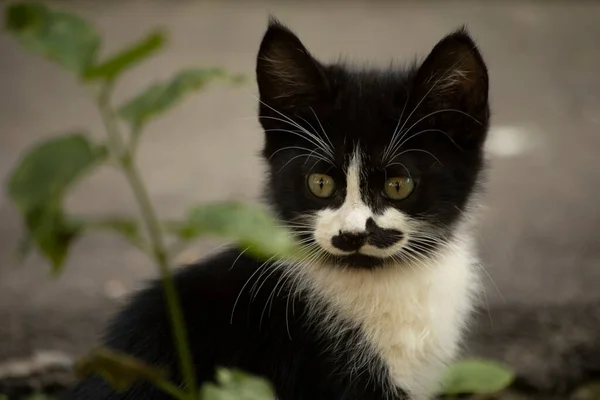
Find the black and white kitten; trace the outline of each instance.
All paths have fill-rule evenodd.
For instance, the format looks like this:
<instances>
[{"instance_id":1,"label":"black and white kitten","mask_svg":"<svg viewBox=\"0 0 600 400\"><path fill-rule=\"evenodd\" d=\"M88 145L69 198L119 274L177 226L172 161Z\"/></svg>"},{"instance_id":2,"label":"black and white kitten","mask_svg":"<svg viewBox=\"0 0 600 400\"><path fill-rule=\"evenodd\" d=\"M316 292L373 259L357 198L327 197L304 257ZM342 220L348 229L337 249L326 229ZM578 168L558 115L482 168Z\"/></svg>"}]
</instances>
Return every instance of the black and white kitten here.
<instances>
[{"instance_id":1,"label":"black and white kitten","mask_svg":"<svg viewBox=\"0 0 600 400\"><path fill-rule=\"evenodd\" d=\"M487 68L472 40L463 29L449 35L438 43L421 65L405 69L379 70L355 70L339 64L325 65L313 58L293 32L272 20L258 52L256 73L260 94L259 118L265 132L264 156L270 168L265 195L282 222L297 234L306 249L304 262L261 262L233 249L179 271L175 277L191 341L194 362L199 381L212 380L216 366L236 367L268 378L274 385L279 400L338 400L429 399L435 392L445 365L457 356L459 343L478 291L477 261L471 224L484 159L482 150L489 123ZM105 344L175 372L175 380L180 381L161 284L157 282L135 296L110 327ZM120 395L112 391L99 377L80 383L70 395L70 399L165 399L169 396L143 383Z\"/></svg>"}]
</instances>

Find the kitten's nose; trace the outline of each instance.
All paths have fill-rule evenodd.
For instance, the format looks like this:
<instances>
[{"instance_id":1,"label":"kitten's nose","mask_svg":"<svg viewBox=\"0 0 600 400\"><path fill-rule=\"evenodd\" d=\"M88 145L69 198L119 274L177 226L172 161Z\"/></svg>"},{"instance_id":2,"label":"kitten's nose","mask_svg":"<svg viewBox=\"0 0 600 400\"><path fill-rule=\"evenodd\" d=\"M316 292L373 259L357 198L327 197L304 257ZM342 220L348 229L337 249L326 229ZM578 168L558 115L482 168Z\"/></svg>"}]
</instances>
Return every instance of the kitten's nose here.
<instances>
[{"instance_id":1,"label":"kitten's nose","mask_svg":"<svg viewBox=\"0 0 600 400\"><path fill-rule=\"evenodd\" d=\"M368 233L366 232L359 233L345 232L340 231L338 235L333 237L331 241L332 245L338 249L344 251L356 251L360 249L367 241Z\"/></svg>"}]
</instances>

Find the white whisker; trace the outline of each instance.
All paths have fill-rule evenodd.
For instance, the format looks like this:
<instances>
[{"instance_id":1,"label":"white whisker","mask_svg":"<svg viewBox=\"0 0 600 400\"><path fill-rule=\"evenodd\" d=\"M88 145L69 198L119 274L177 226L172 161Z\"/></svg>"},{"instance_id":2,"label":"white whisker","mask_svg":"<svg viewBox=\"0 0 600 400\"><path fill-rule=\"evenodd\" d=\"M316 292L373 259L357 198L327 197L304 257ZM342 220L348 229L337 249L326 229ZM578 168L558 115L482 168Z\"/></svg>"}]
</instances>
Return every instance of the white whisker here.
<instances>
[{"instance_id":1,"label":"white whisker","mask_svg":"<svg viewBox=\"0 0 600 400\"><path fill-rule=\"evenodd\" d=\"M285 130L281 129L281 131L289 133L304 139L322 150L329 157L333 160L334 156L333 150L328 148L325 142L318 136L312 133L303 127L301 125L283 120L279 118L267 116L259 116L259 119L270 119L281 122L287 123L300 130L300 132L291 130ZM280 129L273 128L268 131L277 131Z\"/></svg>"},{"instance_id":2,"label":"white whisker","mask_svg":"<svg viewBox=\"0 0 600 400\"><path fill-rule=\"evenodd\" d=\"M230 319L230 324L233 324L233 318L236 306L244 290L250 281L255 275L257 273L272 259L275 257L273 256L258 267L251 275L242 287L234 303Z\"/></svg>"},{"instance_id":3,"label":"white whisker","mask_svg":"<svg viewBox=\"0 0 600 400\"><path fill-rule=\"evenodd\" d=\"M386 160L388 155L389 155L391 144L392 146L396 139L396 136L402 131L398 129L402 120L404 113L410 97L409 94L408 90L404 87L406 94L406 99L400 116L398 120L398 122L395 128L391 139L389 145L385 148L382 159Z\"/></svg>"},{"instance_id":4,"label":"white whisker","mask_svg":"<svg viewBox=\"0 0 600 400\"><path fill-rule=\"evenodd\" d=\"M443 163L435 156L430 152L426 150L422 149L407 149L409 150L405 150L396 156L394 158L410 152L420 152L425 153L429 155L436 160L439 164L443 166ZM391 163L387 165L389 166L394 165L399 163Z\"/></svg>"},{"instance_id":5,"label":"white whisker","mask_svg":"<svg viewBox=\"0 0 600 400\"><path fill-rule=\"evenodd\" d=\"M312 107L310 107L311 110L316 119L320 126L323 134L329 143L329 144L331 147L331 149L334 149L335 147L331 141L329 137L325 131L323 126L321 122L316 113ZM313 129L314 131L314 128Z\"/></svg>"},{"instance_id":6,"label":"white whisker","mask_svg":"<svg viewBox=\"0 0 600 400\"><path fill-rule=\"evenodd\" d=\"M308 154L301 154L296 156L295 156L288 160L278 171L279 172L280 172L288 165L296 159L300 158L301 157L308 157L306 158L314 157L319 159L325 162L330 163L331 163L329 160L322 158L318 156Z\"/></svg>"}]
</instances>

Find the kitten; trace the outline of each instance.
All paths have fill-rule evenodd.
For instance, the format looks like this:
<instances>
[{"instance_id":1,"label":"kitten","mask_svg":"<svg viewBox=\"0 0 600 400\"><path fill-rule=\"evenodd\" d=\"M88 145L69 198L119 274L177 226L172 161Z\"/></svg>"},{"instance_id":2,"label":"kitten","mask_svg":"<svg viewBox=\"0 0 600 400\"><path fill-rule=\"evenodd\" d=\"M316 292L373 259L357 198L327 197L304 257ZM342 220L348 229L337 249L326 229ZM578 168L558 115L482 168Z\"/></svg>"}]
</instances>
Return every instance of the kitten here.
<instances>
[{"instance_id":1,"label":"kitten","mask_svg":"<svg viewBox=\"0 0 600 400\"><path fill-rule=\"evenodd\" d=\"M260 95L259 119L265 132L264 156L269 168L265 194L269 203L285 225L289 226L303 243L306 257L303 262L277 261L263 263L234 248L177 272L175 278L189 332L196 372L200 381L212 380L216 366L236 367L268 378L274 385L279 400L429 399L434 395L446 364L455 358L478 290L477 263L471 224L484 163L483 147L489 122L487 70L479 51L464 29L444 37L421 64L404 69L380 70L356 70L340 64L325 65L312 57L295 34L273 19L259 49L256 72ZM173 346L161 283L157 281L139 293L117 317L106 335L106 345L140 358L149 363L177 371L177 358ZM124 394L117 394L98 377L80 383L71 394L70 399L164 399L169 397L148 385L140 383Z\"/></svg>"}]
</instances>

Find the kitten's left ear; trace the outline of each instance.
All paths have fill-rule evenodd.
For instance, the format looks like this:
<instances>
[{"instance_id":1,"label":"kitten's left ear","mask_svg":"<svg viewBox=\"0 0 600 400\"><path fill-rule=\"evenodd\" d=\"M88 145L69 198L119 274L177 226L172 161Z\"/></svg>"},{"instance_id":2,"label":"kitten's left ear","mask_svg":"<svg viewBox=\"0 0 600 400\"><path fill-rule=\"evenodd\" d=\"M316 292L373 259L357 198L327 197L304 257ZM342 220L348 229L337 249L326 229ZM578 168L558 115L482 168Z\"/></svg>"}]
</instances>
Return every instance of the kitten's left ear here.
<instances>
[{"instance_id":1,"label":"kitten's left ear","mask_svg":"<svg viewBox=\"0 0 600 400\"><path fill-rule=\"evenodd\" d=\"M431 112L447 109L455 109L467 114L478 121L483 126L487 126L489 117L488 96L488 75L485 63L474 42L464 27L442 39L433 49L418 70L413 91L415 102L423 101L420 106ZM447 113L442 117L462 119L455 113Z\"/></svg>"},{"instance_id":2,"label":"kitten's left ear","mask_svg":"<svg viewBox=\"0 0 600 400\"><path fill-rule=\"evenodd\" d=\"M257 57L256 74L261 100L270 106L282 111L287 108L310 103L320 98L328 92L329 86L322 65L315 59L311 55L296 35L273 17L271 17L267 31L264 36Z\"/></svg>"}]
</instances>

